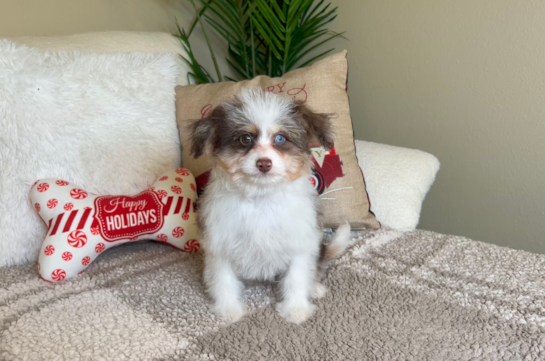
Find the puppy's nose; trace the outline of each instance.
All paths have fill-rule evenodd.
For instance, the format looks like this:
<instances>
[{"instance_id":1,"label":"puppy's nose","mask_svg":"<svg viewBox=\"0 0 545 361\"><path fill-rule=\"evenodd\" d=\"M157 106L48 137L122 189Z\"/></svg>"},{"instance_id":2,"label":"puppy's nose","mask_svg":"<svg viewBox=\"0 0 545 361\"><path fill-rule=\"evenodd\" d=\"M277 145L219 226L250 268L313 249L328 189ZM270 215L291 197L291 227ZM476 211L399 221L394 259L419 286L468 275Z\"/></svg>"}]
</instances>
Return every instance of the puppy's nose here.
<instances>
[{"instance_id":1,"label":"puppy's nose","mask_svg":"<svg viewBox=\"0 0 545 361\"><path fill-rule=\"evenodd\" d=\"M256 164L257 167L261 172L266 173L271 170L272 166L272 161L268 158L262 158L258 160Z\"/></svg>"}]
</instances>

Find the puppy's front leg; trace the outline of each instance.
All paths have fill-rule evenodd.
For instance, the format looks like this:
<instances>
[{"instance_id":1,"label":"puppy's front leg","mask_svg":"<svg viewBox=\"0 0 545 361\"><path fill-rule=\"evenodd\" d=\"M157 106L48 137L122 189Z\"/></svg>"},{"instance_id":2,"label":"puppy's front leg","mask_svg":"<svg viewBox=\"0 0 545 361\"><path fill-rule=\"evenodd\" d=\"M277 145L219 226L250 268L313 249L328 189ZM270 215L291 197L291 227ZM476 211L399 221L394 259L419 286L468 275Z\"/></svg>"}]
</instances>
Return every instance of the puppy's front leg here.
<instances>
[{"instance_id":1,"label":"puppy's front leg","mask_svg":"<svg viewBox=\"0 0 545 361\"><path fill-rule=\"evenodd\" d=\"M281 282L281 289L283 301L277 305L277 310L281 316L290 322L297 324L304 323L312 314L315 307L309 300L311 287L313 284L315 269L315 259L309 254L301 254L293 257L287 272Z\"/></svg>"},{"instance_id":2,"label":"puppy's front leg","mask_svg":"<svg viewBox=\"0 0 545 361\"><path fill-rule=\"evenodd\" d=\"M223 318L228 322L236 322L245 315L245 306L240 300L240 296L243 285L241 281L236 276L229 262L223 258L211 255L205 255L205 265L204 276L208 291L213 299L214 303L214 312L219 316Z\"/></svg>"}]
</instances>

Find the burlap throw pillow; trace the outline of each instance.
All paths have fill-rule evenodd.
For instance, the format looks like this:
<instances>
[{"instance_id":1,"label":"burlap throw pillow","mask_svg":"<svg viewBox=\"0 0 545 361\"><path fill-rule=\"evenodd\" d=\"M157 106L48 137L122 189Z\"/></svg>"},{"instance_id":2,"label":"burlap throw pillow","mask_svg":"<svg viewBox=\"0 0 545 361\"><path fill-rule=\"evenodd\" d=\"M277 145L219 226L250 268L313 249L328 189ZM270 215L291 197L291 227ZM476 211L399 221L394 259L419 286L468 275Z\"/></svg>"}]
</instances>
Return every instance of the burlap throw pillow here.
<instances>
[{"instance_id":1,"label":"burlap throw pillow","mask_svg":"<svg viewBox=\"0 0 545 361\"><path fill-rule=\"evenodd\" d=\"M346 90L348 65L346 57L347 51L343 51L323 59L308 67L289 72L281 78L272 78L260 76L248 81L183 86L176 89L177 118L183 151L182 155L184 167L189 169L197 178L197 183L201 186L206 183L210 167L207 155L194 160L189 154L191 142L185 129L190 121L203 118L216 106L239 93L242 88L257 87L282 95L288 96L304 101L314 112L334 114L332 121L336 135L335 148L327 151L319 144L310 144L316 169L311 179L315 185L319 194L323 226L334 228L347 220L353 228L379 228L380 224L370 212L369 198L366 192L364 179L356 158L352 123L350 115L348 96Z\"/></svg>"}]
</instances>

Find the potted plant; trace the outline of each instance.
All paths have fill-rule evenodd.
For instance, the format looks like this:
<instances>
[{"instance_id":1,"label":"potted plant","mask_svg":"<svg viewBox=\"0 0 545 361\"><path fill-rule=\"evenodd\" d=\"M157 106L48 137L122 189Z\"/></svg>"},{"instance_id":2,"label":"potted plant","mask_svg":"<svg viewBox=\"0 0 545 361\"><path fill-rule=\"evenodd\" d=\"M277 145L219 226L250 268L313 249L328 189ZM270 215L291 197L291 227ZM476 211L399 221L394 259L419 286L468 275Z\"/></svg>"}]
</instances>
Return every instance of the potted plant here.
<instances>
[{"instance_id":1,"label":"potted plant","mask_svg":"<svg viewBox=\"0 0 545 361\"><path fill-rule=\"evenodd\" d=\"M291 70L309 65L334 50L334 47L326 50L319 49L335 37L342 37L344 33L337 33L326 28L336 17L337 8L322 0L200 0L202 7L199 11L194 0L188 0L196 11L196 18L188 31L178 26L178 34L174 35L179 37L187 53L187 57L182 57L191 69L188 75L188 83L208 83L251 79L259 75L267 75L273 77L279 77ZM201 27L215 68L215 77L199 64L191 48L190 36L197 25ZM227 62L238 78L237 80L221 74L216 57L208 36L208 29L215 31L226 41L228 48Z\"/></svg>"}]
</instances>

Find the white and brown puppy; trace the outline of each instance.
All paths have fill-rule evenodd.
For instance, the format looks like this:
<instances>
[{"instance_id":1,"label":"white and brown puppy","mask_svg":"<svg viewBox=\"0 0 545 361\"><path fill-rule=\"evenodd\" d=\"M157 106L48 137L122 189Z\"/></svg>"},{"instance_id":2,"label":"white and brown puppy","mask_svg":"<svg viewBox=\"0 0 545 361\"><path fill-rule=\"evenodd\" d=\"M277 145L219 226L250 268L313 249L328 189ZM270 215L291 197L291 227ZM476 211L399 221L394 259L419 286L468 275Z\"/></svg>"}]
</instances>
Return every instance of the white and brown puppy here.
<instances>
[{"instance_id":1,"label":"white and brown puppy","mask_svg":"<svg viewBox=\"0 0 545 361\"><path fill-rule=\"evenodd\" d=\"M309 298L322 296L326 290L319 282L320 270L328 260L341 254L349 243L350 229L348 223L342 226L328 245L323 245L317 210L317 193L309 180L312 164L309 144L317 141L327 148L333 147L334 135L327 115L314 113L302 103L258 89L248 89L234 99L216 107L209 117L194 123L190 128L192 140L191 154L199 158L206 150L211 155L213 166L209 183L199 203L199 221L202 233L202 246L205 252L205 280L208 290L214 301L214 311L228 321L237 321L245 314L245 305L241 302L242 279L259 280L280 280L281 301L277 306L277 311L290 322L302 323L312 315L314 307Z\"/></svg>"}]
</instances>

